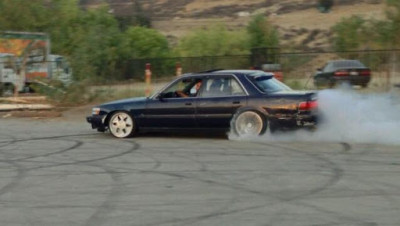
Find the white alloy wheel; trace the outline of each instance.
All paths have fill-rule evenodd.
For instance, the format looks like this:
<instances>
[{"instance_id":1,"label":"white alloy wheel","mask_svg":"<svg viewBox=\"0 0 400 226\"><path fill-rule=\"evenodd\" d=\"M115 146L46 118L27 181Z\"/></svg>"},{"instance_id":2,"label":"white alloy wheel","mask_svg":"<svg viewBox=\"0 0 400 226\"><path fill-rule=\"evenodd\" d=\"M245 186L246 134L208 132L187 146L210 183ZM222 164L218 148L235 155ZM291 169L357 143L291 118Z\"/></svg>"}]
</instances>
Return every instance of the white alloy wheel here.
<instances>
[{"instance_id":1,"label":"white alloy wheel","mask_svg":"<svg viewBox=\"0 0 400 226\"><path fill-rule=\"evenodd\" d=\"M134 122L132 118L128 113L124 112L115 112L111 117L109 121L109 128L112 135L118 138L125 138L130 136L134 133L135 127Z\"/></svg>"},{"instance_id":2,"label":"white alloy wheel","mask_svg":"<svg viewBox=\"0 0 400 226\"><path fill-rule=\"evenodd\" d=\"M253 111L246 111L244 112L239 114L236 118L234 123L234 127L236 132L239 136L256 136L262 134L264 127L264 121L261 116L257 113Z\"/></svg>"}]
</instances>

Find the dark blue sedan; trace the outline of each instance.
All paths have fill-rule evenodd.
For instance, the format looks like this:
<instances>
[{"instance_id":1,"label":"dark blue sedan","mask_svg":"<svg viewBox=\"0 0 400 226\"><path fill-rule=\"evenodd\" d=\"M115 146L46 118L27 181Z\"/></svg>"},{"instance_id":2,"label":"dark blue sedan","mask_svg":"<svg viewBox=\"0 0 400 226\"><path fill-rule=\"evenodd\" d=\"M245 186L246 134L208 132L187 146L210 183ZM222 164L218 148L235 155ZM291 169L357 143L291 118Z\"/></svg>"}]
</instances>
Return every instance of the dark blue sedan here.
<instances>
[{"instance_id":1,"label":"dark blue sedan","mask_svg":"<svg viewBox=\"0 0 400 226\"><path fill-rule=\"evenodd\" d=\"M268 131L272 132L278 129L314 126L316 122L316 111L317 107L316 96L315 92L295 91L274 78L273 74L255 70L217 70L207 72L187 74L176 79L150 97L124 99L100 105L93 108L92 115L87 117L87 121L91 124L92 128L102 132L109 130L114 137L123 138L131 136L141 131L157 131L175 129L219 129L229 131L230 129L239 136L254 135L260 135Z\"/></svg>"}]
</instances>

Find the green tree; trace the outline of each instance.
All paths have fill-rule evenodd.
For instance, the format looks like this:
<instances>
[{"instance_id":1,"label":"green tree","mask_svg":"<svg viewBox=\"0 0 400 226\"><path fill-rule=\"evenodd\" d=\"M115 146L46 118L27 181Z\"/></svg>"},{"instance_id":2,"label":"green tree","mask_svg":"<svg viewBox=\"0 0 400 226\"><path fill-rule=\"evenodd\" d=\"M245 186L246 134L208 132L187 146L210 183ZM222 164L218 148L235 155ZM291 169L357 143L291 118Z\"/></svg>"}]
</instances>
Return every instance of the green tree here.
<instances>
[{"instance_id":1,"label":"green tree","mask_svg":"<svg viewBox=\"0 0 400 226\"><path fill-rule=\"evenodd\" d=\"M399 47L400 45L400 1L398 0L387 0L388 9L386 13L387 19L382 21L377 21L375 24L374 29L378 35L378 39L377 41L383 46L388 48Z\"/></svg>"},{"instance_id":2,"label":"green tree","mask_svg":"<svg viewBox=\"0 0 400 226\"><path fill-rule=\"evenodd\" d=\"M250 22L247 27L247 31L250 37L249 44L250 44L250 48L269 47L278 47L279 45L279 34L276 28L270 23L267 20L263 15L259 14L254 17Z\"/></svg>"},{"instance_id":3,"label":"green tree","mask_svg":"<svg viewBox=\"0 0 400 226\"><path fill-rule=\"evenodd\" d=\"M229 31L224 27L220 25L216 25L218 26L213 26L208 29L197 30L189 34L181 39L176 49L177 54L181 56L222 56L226 55L249 54L248 37L243 31Z\"/></svg>"},{"instance_id":4,"label":"green tree","mask_svg":"<svg viewBox=\"0 0 400 226\"><path fill-rule=\"evenodd\" d=\"M14 30L27 31L31 30L38 31L44 31L48 26L50 22L49 18L50 18L51 13L46 6L47 1L43 0L31 0L27 1L23 0L0 0L0 30Z\"/></svg>"},{"instance_id":5,"label":"green tree","mask_svg":"<svg viewBox=\"0 0 400 226\"><path fill-rule=\"evenodd\" d=\"M358 16L352 16L352 17L343 19L332 28L333 34L334 32L333 45L334 49L339 51L356 50L365 47L377 49L378 48L395 48L400 47L400 0L386 0L388 8L386 12L386 19L382 20L366 20Z\"/></svg>"},{"instance_id":6,"label":"green tree","mask_svg":"<svg viewBox=\"0 0 400 226\"><path fill-rule=\"evenodd\" d=\"M365 37L366 30L366 21L359 16L351 16L353 17L343 19L332 28L332 30L334 33L333 46L336 51L341 51L356 50L360 48L365 42L367 37Z\"/></svg>"},{"instance_id":7,"label":"green tree","mask_svg":"<svg viewBox=\"0 0 400 226\"><path fill-rule=\"evenodd\" d=\"M66 43L68 46L67 50L71 60L78 79L93 78L107 79L113 76L117 76L115 67L116 63L119 59L119 53L118 51L121 39L121 33L119 32L118 23L112 15L108 13L108 7L105 6L95 10L90 10L83 14L78 18L72 21L71 26L67 27L69 32L70 42Z\"/></svg>"},{"instance_id":8,"label":"green tree","mask_svg":"<svg viewBox=\"0 0 400 226\"><path fill-rule=\"evenodd\" d=\"M49 21L49 25L46 30L50 35L52 43L52 51L64 55L70 55L73 50L71 47L71 43L73 43L76 34L76 30L79 30L80 25L80 18L84 16L84 12L79 8L79 0L67 0L69 1L61 0L52 0L51 9L52 14Z\"/></svg>"},{"instance_id":9,"label":"green tree","mask_svg":"<svg viewBox=\"0 0 400 226\"><path fill-rule=\"evenodd\" d=\"M167 39L159 32L153 29L148 28L144 27L137 26L135 27L131 27L123 33L123 40L121 46L121 51L126 59L139 58L154 58L167 57L169 53L169 48Z\"/></svg>"}]
</instances>

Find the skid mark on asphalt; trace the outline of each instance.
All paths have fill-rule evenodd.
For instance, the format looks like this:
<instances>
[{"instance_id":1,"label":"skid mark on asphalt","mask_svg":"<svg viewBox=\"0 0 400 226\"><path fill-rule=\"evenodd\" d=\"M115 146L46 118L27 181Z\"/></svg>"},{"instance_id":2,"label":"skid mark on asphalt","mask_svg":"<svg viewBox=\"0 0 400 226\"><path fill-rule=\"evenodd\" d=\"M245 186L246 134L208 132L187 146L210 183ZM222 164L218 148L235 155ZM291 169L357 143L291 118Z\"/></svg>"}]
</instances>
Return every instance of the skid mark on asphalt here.
<instances>
[{"instance_id":1,"label":"skid mark on asphalt","mask_svg":"<svg viewBox=\"0 0 400 226\"><path fill-rule=\"evenodd\" d=\"M127 150L123 151L122 153L104 157L103 158L99 158L84 160L79 160L75 158L71 155L68 156L73 164L73 165L77 164L92 167L98 168L105 172L111 179L111 183L108 185L112 188L107 192L107 194L104 198L104 200L100 206L96 207L94 212L88 219L84 225L91 226L107 225L108 215L116 208L115 206L122 193L123 195L124 185L120 174L126 174L126 172L115 171L109 167L104 166L97 161L107 160L113 158L121 157L127 154L132 153L138 150L140 146L134 142L123 142L128 143L131 147ZM59 165L64 165L63 163Z\"/></svg>"},{"instance_id":2,"label":"skid mark on asphalt","mask_svg":"<svg viewBox=\"0 0 400 226\"><path fill-rule=\"evenodd\" d=\"M108 215L112 213L116 209L115 205L117 204L120 197L122 196L124 188L124 184L119 171L116 171L110 167L104 166L96 161L92 162L75 161L88 166L97 167L101 169L109 175L111 179L112 183L110 184L111 188L108 194L105 198L103 202L100 206L96 208L95 212L91 215L84 225L89 226L109 225L107 220L109 220ZM132 147L128 150L122 153L132 153L137 151L140 147L140 145L134 142L123 142L128 144ZM117 157L123 156L122 154Z\"/></svg>"},{"instance_id":3,"label":"skid mark on asphalt","mask_svg":"<svg viewBox=\"0 0 400 226\"><path fill-rule=\"evenodd\" d=\"M28 168L26 169L31 170L37 170L47 168L51 168L63 166L74 165L85 164L90 163L107 160L124 156L125 155L130 154L134 152L141 146L137 145L139 144L133 143L133 148L115 154L107 155L103 157L96 158L83 160L71 161L69 162L57 163L45 166L40 166ZM82 145L77 146L80 147L84 145L85 143L89 143L87 142L83 142ZM68 151L77 150L77 148L76 148L75 149L71 149Z\"/></svg>"},{"instance_id":4,"label":"skid mark on asphalt","mask_svg":"<svg viewBox=\"0 0 400 226\"><path fill-rule=\"evenodd\" d=\"M89 142L80 140L62 139L67 138L76 137L75 136L60 136L44 137L28 139L14 139L13 142L4 142L4 146L10 146L11 144L22 143L32 141L43 140L44 142L47 140L57 140L60 142L72 142L73 144L69 147L53 151L49 153L33 156L18 158L11 158L10 160L2 161L11 165L17 169L17 174L10 183L0 188L0 196L16 188L21 180L27 176L27 172L34 170L53 168L70 165L83 165L100 168L112 179L111 187L112 187L104 201L99 207L96 207L96 211L89 219L85 225L100 225L104 222L106 214L113 209L112 205L121 192L122 186L121 179L119 175L121 173L96 163L97 162L119 157L132 153L137 150L140 146L133 142L129 142L130 148L119 153L108 155L101 157L82 160L72 158L73 155L66 155L72 160L68 162L56 163L53 161L49 161L50 165L30 167L26 169L20 166L18 163L35 162L31 160L37 158L49 157L57 155L64 154L69 151L77 150L82 146ZM65 175L64 172L59 175ZM7 155L11 155L11 153L7 153ZM56 174L51 175L56 177ZM156 163L157 165L161 163Z\"/></svg>"},{"instance_id":5,"label":"skid mark on asphalt","mask_svg":"<svg viewBox=\"0 0 400 226\"><path fill-rule=\"evenodd\" d=\"M1 188L0 189L0 199L1 201L1 196L11 191L17 187L22 180L26 177L27 173L27 172L23 167L16 163L10 162L12 163L8 163L13 166L12 167L16 169L16 176L14 176L10 182Z\"/></svg>"},{"instance_id":6,"label":"skid mark on asphalt","mask_svg":"<svg viewBox=\"0 0 400 226\"><path fill-rule=\"evenodd\" d=\"M172 217L145 222L141 225L161 225L165 224L180 225L200 224L207 220L239 214L248 211L258 210L282 203L313 209L332 218L332 222L344 222L362 225L367 225L371 222L361 220L339 211L333 211L306 203L307 200L318 196L321 192L326 190L338 183L347 172L336 162L336 158L330 159L336 153L342 153L338 156L343 162L348 153L352 154L354 158L361 155L367 155L371 150L358 150L348 144L337 144L340 150L327 153L316 153L316 151L304 150L289 144L275 144L266 149L266 143L254 145L252 150L242 150L246 146L241 143L218 141L199 142L195 139L182 143L171 141L166 146L159 146L150 142L139 144L132 139L122 141L98 139L90 135L85 137L58 136L38 138L34 140L43 140L44 147L48 139L68 143L69 146L47 153L35 156L13 158L9 164L15 169L17 174L12 182L0 189L4 193L14 190L20 181L26 177L28 172L35 170L44 169L52 175L57 175L54 170L62 166L87 166L101 169L96 172L84 172L77 170L76 172L84 175L101 174L111 179L107 191L101 198L101 203L97 206L87 206L94 210L87 218L83 225L110 225L113 213L120 208L120 201L128 191L125 187L124 180L125 176L140 174L147 174L160 175L208 184L210 188L215 187L228 188L233 191L231 195L226 195L223 201L217 205L209 208L209 210L190 217L186 216ZM217 157L235 157L254 159L279 157L278 152L283 152L294 157L298 155L305 159L310 159L311 163L325 168L328 173L316 186L310 186L305 189L290 191L285 197L266 191L261 188L253 188L234 180L235 176L231 174L232 178L223 178L223 171L210 170L221 161L228 161L222 159L215 161L211 158L201 158L202 154ZM99 152L96 157L95 151L89 153L91 158L84 159L76 158L69 151L83 151L86 145L97 147L109 141L109 146L103 147L103 152ZM127 165L133 159L127 159L124 166L119 163L128 157L132 158L132 154L147 157L152 161L137 161L146 167L141 169L132 161L132 165ZM165 171L164 165L173 164L174 159L179 163L185 163L190 170ZM256 204L252 203L244 207L232 204L243 201L243 197L237 197L244 194L262 200ZM248 173L247 179L252 179L265 175L257 175L259 170L252 167L239 170L244 174ZM131 148L116 151L112 147L120 142L130 142ZM23 167L25 163L46 163L47 165L32 166L27 169ZM63 158L70 158L62 162L56 162L58 155L69 153ZM0 144L13 149L9 143L12 139L5 141L0 140ZM276 218L271 220L271 226L279 222L279 211ZM49 158L49 162L42 160L32 161L39 157ZM20 139L12 143L24 143L26 139ZM60 175L67 175L71 172L59 172ZM191 149L186 150L188 142L191 146ZM169 158L167 162L163 157L167 155ZM110 147L110 153L104 152ZM392 197L386 194L386 200ZM198 146L198 150L192 148ZM381 192L378 188L377 193Z\"/></svg>"},{"instance_id":7,"label":"skid mark on asphalt","mask_svg":"<svg viewBox=\"0 0 400 226\"><path fill-rule=\"evenodd\" d=\"M292 201L315 194L326 189L336 183L340 178L342 173L340 169L335 167L333 163L321 157L306 153L308 156L323 162L326 167L330 168L335 176L330 179L327 183L320 187L311 190L305 193L286 198L278 197L272 197L267 193L261 191L249 189L235 184L230 181L221 182L196 176L183 175L179 173L172 173L156 171L162 164L162 161L154 157L150 157L151 149L147 149L150 153L140 153L153 159L155 163L151 170L143 171L139 170L138 172L160 174L186 179L200 181L212 185L228 187L242 192L246 192L265 197L270 198L278 199L278 201L287 202ZM108 197L106 197L104 202L89 219L85 225L101 225L107 212L112 210L112 202L120 195L118 191L121 182L117 172L108 168L93 165L98 161L106 160L112 158L120 157L131 152L127 151L122 153L104 157L86 160L76 160L66 163L57 164L36 168L28 169L31 170L67 165L82 164L90 166L102 168L106 174L109 174L113 181L113 185ZM158 222L162 224L177 223L184 224L189 223L191 224L208 219L242 212L266 207L272 203L268 200L266 200L268 203L264 205L258 205L245 208L241 208L233 210L228 210L229 205L223 206L218 210L212 213L190 218L175 220L164 222ZM184 156L182 151L173 151L171 156L188 160L195 163L200 167L195 171L206 171L207 173L211 173L207 168L207 163L201 161L192 157ZM83 145L83 142L79 141L75 141L75 144L71 147L51 153L41 155L41 157L46 157L66 152L67 151L76 149ZM247 156L254 157L255 153L250 153L244 154L239 152L237 153L225 153L230 148L221 148L223 152L219 155L230 156L228 155ZM31 140L58 139L62 138L65 136L54 136L50 138L35 138ZM33 158L40 157L40 155L13 160L16 161L27 160ZM281 148L298 153L300 151L296 149L288 149L285 147L278 147ZM255 155L262 157L268 156L268 154L262 153L258 153ZM349 149L347 145L343 145L343 152L347 152ZM235 201L235 196L231 199L226 201L227 204ZM23 140L17 140L13 142L29 141L31 139L25 139ZM7 189L14 187L14 185L10 185ZM172 150L176 150L177 146L170 149ZM133 149L139 149L138 145Z\"/></svg>"},{"instance_id":8,"label":"skid mark on asphalt","mask_svg":"<svg viewBox=\"0 0 400 226\"><path fill-rule=\"evenodd\" d=\"M272 204L270 199L274 200L273 203L286 202L292 201L303 198L310 195L315 194L331 186L339 180L341 176L341 170L331 162L327 160L320 157L310 156L314 159L318 159L319 161L323 161L329 165L333 172L333 175L327 183L320 187L311 190L301 194L290 197L279 197L273 196L267 192L258 190L250 189L244 186L242 186L231 182L230 180L228 184L226 181L220 181L217 179L205 179L201 176L197 176L192 174L190 176L184 173L152 171L142 171L142 173L149 173L166 175L183 179L199 181L210 185L211 186L217 186L226 187L238 191L241 193L245 192L248 193L266 198L267 204L263 205L259 205L242 208L237 209L228 211L226 206L218 211L214 210L213 213L203 215L189 218L185 218L171 221L159 222L152 224L145 224L148 225L155 225L177 223L184 225L187 223L197 223L204 220L220 216L223 216L261 208L264 208ZM299 152L295 149L289 149L286 147L279 147L280 149L285 150L294 151ZM229 201L231 202L236 199L234 197Z\"/></svg>"},{"instance_id":9,"label":"skid mark on asphalt","mask_svg":"<svg viewBox=\"0 0 400 226\"><path fill-rule=\"evenodd\" d=\"M94 214L91 215L84 225L89 226L111 225L107 223L109 219L108 215L112 213L116 208L115 206L119 199L123 193L123 185L122 180L119 173L106 167L98 165L88 165L90 166L97 167L103 170L111 177L111 188L109 191L102 204L96 208Z\"/></svg>"},{"instance_id":10,"label":"skid mark on asphalt","mask_svg":"<svg viewBox=\"0 0 400 226\"><path fill-rule=\"evenodd\" d=\"M66 148L61 150L44 154L40 155L36 155L28 157L14 159L8 160L11 161L17 162L21 161L24 161L37 158L48 157L52 155L57 155L62 154L66 152L74 150L78 148L83 145L83 142L79 141L65 140L59 140L62 141L68 141L73 142L72 146Z\"/></svg>"},{"instance_id":11,"label":"skid mark on asphalt","mask_svg":"<svg viewBox=\"0 0 400 226\"><path fill-rule=\"evenodd\" d=\"M390 205L392 210L396 210L393 212L400 212L400 202L396 199L400 194L399 190L399 186L388 185L387 183L383 183L379 181L371 180L373 179L356 176L352 176L351 180L366 185L367 188L370 188L374 190L365 193L365 196L378 196L385 200L389 207ZM382 168L387 170L379 172L383 175L393 174L397 175L400 171L399 169L391 164L392 162L386 160L386 157L384 162L376 160L372 160L374 161L360 159L361 156L365 158L368 154L379 152L376 147L376 145L368 145L365 147L361 147L363 151L359 152L362 154L356 156L352 155L345 160L348 162L355 163L374 164L374 166L382 166ZM353 164L349 164L348 170L353 170L356 166ZM388 192L381 187L391 187L392 192ZM393 170L392 172L386 167L390 166ZM375 154L374 159L377 157ZM362 196L363 194L359 195Z\"/></svg>"},{"instance_id":12,"label":"skid mark on asphalt","mask_svg":"<svg viewBox=\"0 0 400 226\"><path fill-rule=\"evenodd\" d=\"M14 170L12 171L16 171L16 175L15 176L11 178L11 181L2 187L0 189L0 199L1 201L1 196L11 191L17 187L22 180L26 177L27 173L26 169L25 169L19 164L12 161L7 161L9 155L11 155L3 151L5 151L5 147L7 147L7 149L12 145L16 143L16 139L14 136L1 134L2 137L7 137L5 138L9 140L4 141L0 141L0 154L3 155L5 160L1 160L0 162L7 164L12 166Z\"/></svg>"},{"instance_id":13,"label":"skid mark on asphalt","mask_svg":"<svg viewBox=\"0 0 400 226\"><path fill-rule=\"evenodd\" d=\"M7 134L0 134L0 148L5 147L14 143L15 143L16 139L15 137ZM1 152L1 148L0 150ZM4 137L6 138L3 138Z\"/></svg>"},{"instance_id":14,"label":"skid mark on asphalt","mask_svg":"<svg viewBox=\"0 0 400 226\"><path fill-rule=\"evenodd\" d=\"M80 137L95 136L95 137L100 135L97 133L84 133L80 134L76 134L62 135L50 136L40 137L22 138L18 139L15 137L8 135L11 139L12 140L4 140L0 141L0 145L1 143L16 142L30 141L39 140L48 140L60 138L76 137ZM0 136L4 136L3 134Z\"/></svg>"},{"instance_id":15,"label":"skid mark on asphalt","mask_svg":"<svg viewBox=\"0 0 400 226\"><path fill-rule=\"evenodd\" d=\"M283 201L290 201L299 199L316 194L317 193L321 192L337 183L342 177L344 175L344 171L337 165L333 162L327 158L326 158L314 153L309 153L305 151L298 149L293 148L284 146L285 145L270 144L270 146L273 146L287 151L296 153L300 153L312 159L317 160L317 162L321 162L325 164L319 164L323 167L326 168L331 171L332 174L329 177L327 181L319 186L301 194L286 198L283 199Z\"/></svg>"},{"instance_id":16,"label":"skid mark on asphalt","mask_svg":"<svg viewBox=\"0 0 400 226\"><path fill-rule=\"evenodd\" d=\"M339 211L332 211L320 206L312 205L303 201L303 197L302 199L294 200L293 205L301 206L301 208L309 208L319 212L322 214L330 216L333 220L331 221L339 225L343 224L360 225L379 225L376 223L368 220L353 216L352 214ZM327 194L320 196L317 194L330 187L333 185L332 182L337 183L336 179L331 182L331 185L321 190L316 193L314 192L308 196L309 199L317 198L355 198L383 196L382 198L392 205L392 208L399 209L398 202L394 202L393 199L395 197L389 197L392 195L387 193L382 189L378 188L374 191L370 192L362 192L358 191L353 194L346 195L342 193L338 194L335 196ZM350 144L344 143L340 143L343 147L343 151L339 151L342 155L346 162L352 159L357 159L368 154L374 151L371 149L354 149ZM358 177L354 178L352 176L351 181L357 181L362 184L363 180ZM341 175L340 179L344 177L348 169L346 166L346 170L340 169L342 175ZM372 182L370 185L373 187L382 183ZM271 226L280 221L277 218L275 223L274 220L271 221ZM350 155L346 154L351 150L354 150L355 154L354 153ZM319 152L317 152L313 152L309 155L322 155L325 153L319 154L314 154ZM330 152L328 156L335 156L335 152ZM391 194L397 196L400 195L397 191L396 194ZM281 212L285 212L285 210L281 210ZM369 144L368 147L372 147ZM396 191L398 188L396 186ZM279 218L279 212L278 217Z\"/></svg>"}]
</instances>

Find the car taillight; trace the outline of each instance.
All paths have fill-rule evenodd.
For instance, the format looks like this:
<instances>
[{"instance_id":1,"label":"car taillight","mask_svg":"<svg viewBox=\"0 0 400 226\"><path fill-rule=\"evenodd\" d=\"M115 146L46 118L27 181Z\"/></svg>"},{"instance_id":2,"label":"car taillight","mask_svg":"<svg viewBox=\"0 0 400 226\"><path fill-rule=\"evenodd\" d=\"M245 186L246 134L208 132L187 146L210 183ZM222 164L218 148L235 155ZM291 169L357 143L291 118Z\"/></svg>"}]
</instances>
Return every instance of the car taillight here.
<instances>
[{"instance_id":1,"label":"car taillight","mask_svg":"<svg viewBox=\"0 0 400 226\"><path fill-rule=\"evenodd\" d=\"M371 74L370 70L362 70L361 72L360 70L360 75L363 76L370 76Z\"/></svg>"},{"instance_id":2,"label":"car taillight","mask_svg":"<svg viewBox=\"0 0 400 226\"><path fill-rule=\"evenodd\" d=\"M337 71L333 74L336 76L349 76L349 72L345 71Z\"/></svg>"},{"instance_id":3,"label":"car taillight","mask_svg":"<svg viewBox=\"0 0 400 226\"><path fill-rule=\"evenodd\" d=\"M300 111L310 111L316 109L318 106L318 104L316 100L314 100L312 101L300 102L298 107Z\"/></svg>"}]
</instances>

